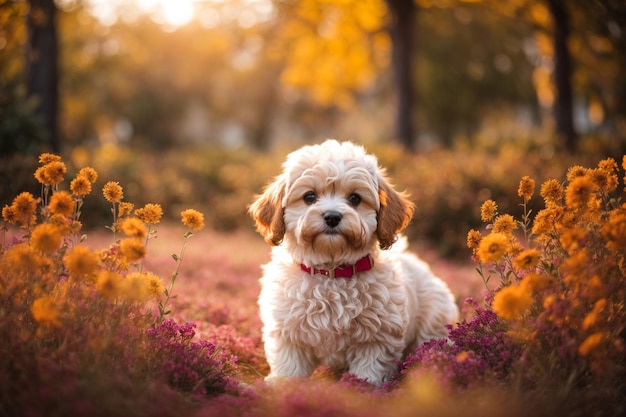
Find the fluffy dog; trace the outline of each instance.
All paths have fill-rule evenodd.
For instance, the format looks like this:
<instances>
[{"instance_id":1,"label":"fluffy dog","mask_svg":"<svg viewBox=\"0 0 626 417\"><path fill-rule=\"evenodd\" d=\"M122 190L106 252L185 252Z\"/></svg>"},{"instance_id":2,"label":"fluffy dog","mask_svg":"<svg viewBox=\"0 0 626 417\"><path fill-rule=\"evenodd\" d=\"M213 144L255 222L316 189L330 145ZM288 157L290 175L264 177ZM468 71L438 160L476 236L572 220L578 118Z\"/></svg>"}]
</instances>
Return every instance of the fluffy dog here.
<instances>
[{"instance_id":1,"label":"fluffy dog","mask_svg":"<svg viewBox=\"0 0 626 417\"><path fill-rule=\"evenodd\" d=\"M449 288L434 275L425 263L406 251L406 239L398 241L398 234L409 222L413 213L413 205L406 196L391 187L375 157L353 143L328 140L320 145L306 146L290 154L283 166L283 171L251 205L249 211L255 221L258 230L273 247L271 261L264 266L259 301L266 355L271 371L267 379L309 376L320 364L341 372L348 372L379 386L397 371L397 361L419 344L434 338L445 338L448 334L445 325L458 320L458 309Z\"/></svg>"}]
</instances>

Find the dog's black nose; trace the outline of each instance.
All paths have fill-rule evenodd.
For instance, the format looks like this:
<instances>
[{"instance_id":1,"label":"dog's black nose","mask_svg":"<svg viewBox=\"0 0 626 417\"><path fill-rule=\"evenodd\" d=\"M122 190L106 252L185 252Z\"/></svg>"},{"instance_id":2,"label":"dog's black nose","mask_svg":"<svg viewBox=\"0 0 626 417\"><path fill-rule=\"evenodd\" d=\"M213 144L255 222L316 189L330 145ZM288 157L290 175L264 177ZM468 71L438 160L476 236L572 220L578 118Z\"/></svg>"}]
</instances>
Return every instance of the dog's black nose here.
<instances>
[{"instance_id":1,"label":"dog's black nose","mask_svg":"<svg viewBox=\"0 0 626 417\"><path fill-rule=\"evenodd\" d=\"M325 212L323 217L325 222L328 226L333 228L337 226L341 220L342 216L339 212L335 211L327 211L329 212Z\"/></svg>"}]
</instances>

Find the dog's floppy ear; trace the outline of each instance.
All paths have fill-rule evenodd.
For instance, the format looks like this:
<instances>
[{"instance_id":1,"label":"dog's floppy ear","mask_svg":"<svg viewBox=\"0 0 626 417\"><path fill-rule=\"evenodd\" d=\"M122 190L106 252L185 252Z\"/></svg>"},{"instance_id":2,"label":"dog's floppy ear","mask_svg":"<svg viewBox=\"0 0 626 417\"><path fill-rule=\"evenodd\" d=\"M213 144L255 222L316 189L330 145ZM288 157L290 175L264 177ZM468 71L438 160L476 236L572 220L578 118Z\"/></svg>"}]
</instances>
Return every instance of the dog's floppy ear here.
<instances>
[{"instance_id":1,"label":"dog's floppy ear","mask_svg":"<svg viewBox=\"0 0 626 417\"><path fill-rule=\"evenodd\" d=\"M397 239L397 234L408 225L412 217L414 211L414 207L413 203L409 201L405 193L400 193L393 189L386 179L381 175L379 178L380 209L378 213L377 236L381 249L389 249Z\"/></svg>"},{"instance_id":2,"label":"dog's floppy ear","mask_svg":"<svg viewBox=\"0 0 626 417\"><path fill-rule=\"evenodd\" d=\"M275 179L275 181L267 185L262 194L258 196L249 208L248 212L255 221L257 230L265 239L270 244L276 246L281 243L285 233L285 226L283 216L283 212L282 201L285 195L286 183L286 178L282 175Z\"/></svg>"}]
</instances>

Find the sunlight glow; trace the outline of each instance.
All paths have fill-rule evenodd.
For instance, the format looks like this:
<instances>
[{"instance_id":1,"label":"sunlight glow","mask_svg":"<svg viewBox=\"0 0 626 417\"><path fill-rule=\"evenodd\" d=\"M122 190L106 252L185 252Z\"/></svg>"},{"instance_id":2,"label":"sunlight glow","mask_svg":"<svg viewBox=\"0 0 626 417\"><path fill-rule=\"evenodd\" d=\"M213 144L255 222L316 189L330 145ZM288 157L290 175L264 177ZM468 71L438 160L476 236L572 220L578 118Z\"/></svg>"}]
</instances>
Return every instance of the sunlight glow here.
<instances>
[{"instance_id":1,"label":"sunlight glow","mask_svg":"<svg viewBox=\"0 0 626 417\"><path fill-rule=\"evenodd\" d=\"M114 25L120 19L127 23L132 23L141 15L149 15L153 21L163 26L165 30L174 30L191 22L195 19L204 27L215 27L221 24L233 23L243 28L249 28L260 22L270 20L274 14L274 9L270 0L119 0L87 0L86 5L91 14L106 26ZM56 0L63 6L68 8L78 0Z\"/></svg>"},{"instance_id":2,"label":"sunlight glow","mask_svg":"<svg viewBox=\"0 0 626 417\"><path fill-rule=\"evenodd\" d=\"M141 0L137 2L139 7L149 10L153 12L153 17L156 21L177 27L177 26L181 26L191 21L194 16L194 0ZM150 4L150 8L142 6L142 3L146 4Z\"/></svg>"}]
</instances>

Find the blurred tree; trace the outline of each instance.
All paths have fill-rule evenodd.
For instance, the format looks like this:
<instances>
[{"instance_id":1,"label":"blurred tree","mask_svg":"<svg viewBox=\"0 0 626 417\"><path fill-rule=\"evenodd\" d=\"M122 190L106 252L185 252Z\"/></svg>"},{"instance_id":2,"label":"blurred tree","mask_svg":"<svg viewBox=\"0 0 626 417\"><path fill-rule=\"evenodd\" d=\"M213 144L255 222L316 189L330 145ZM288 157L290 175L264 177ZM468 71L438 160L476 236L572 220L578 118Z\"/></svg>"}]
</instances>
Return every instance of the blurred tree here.
<instances>
[{"instance_id":1,"label":"blurred tree","mask_svg":"<svg viewBox=\"0 0 626 417\"><path fill-rule=\"evenodd\" d=\"M416 33L415 27L417 7L414 0L386 0L392 17L389 30L392 42L392 65L394 74L396 101L396 137L405 148L411 150L415 148L414 140L416 132L413 115L415 111L415 86L413 82L413 59L414 53L413 38Z\"/></svg>"},{"instance_id":2,"label":"blurred tree","mask_svg":"<svg viewBox=\"0 0 626 417\"><path fill-rule=\"evenodd\" d=\"M557 134L563 137L565 141L565 146L568 151L575 152L577 145L577 134L574 127L573 108L572 75L572 63L568 43L570 40L570 19L565 0L546 0L552 17L554 50L554 80L556 92L556 101L554 107Z\"/></svg>"},{"instance_id":3,"label":"blurred tree","mask_svg":"<svg viewBox=\"0 0 626 417\"><path fill-rule=\"evenodd\" d=\"M58 125L57 121L58 113L58 48L56 23L57 13L57 8L53 0L28 0L29 8L27 18L28 39L25 60L25 71L27 95L36 99L35 111L43 120L48 140L53 151L59 152Z\"/></svg>"},{"instance_id":4,"label":"blurred tree","mask_svg":"<svg viewBox=\"0 0 626 417\"><path fill-rule=\"evenodd\" d=\"M26 28L26 16L28 12L28 5L22 1L0 1L0 156L12 156L17 153L34 153L44 142L45 131L39 118L34 115L34 101L27 99L24 84L24 56L23 52L27 37ZM2 165L6 166L10 165L8 161L3 161Z\"/></svg>"}]
</instances>

